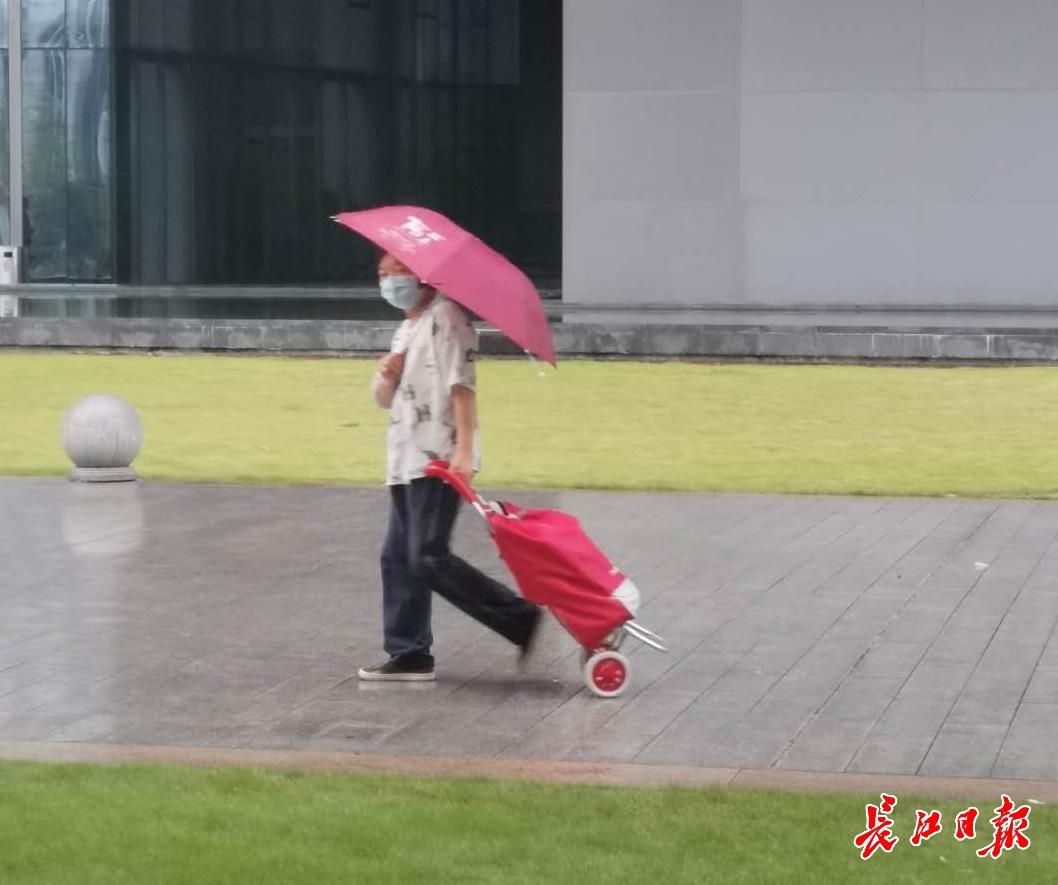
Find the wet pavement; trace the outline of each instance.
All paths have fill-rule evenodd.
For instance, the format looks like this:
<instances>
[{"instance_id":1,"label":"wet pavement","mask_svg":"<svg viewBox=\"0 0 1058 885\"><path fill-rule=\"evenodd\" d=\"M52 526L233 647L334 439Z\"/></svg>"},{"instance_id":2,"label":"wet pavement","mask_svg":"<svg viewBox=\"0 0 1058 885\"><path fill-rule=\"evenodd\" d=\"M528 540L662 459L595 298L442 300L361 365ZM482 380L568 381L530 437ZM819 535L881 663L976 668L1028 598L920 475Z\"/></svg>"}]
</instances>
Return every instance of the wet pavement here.
<instances>
[{"instance_id":1,"label":"wet pavement","mask_svg":"<svg viewBox=\"0 0 1058 885\"><path fill-rule=\"evenodd\" d=\"M0 742L36 741L649 763L654 765L1049 779L1058 780L1058 588L1058 502L521 491L507 496L523 504L569 509L645 594L640 620L669 640L670 654L630 645L631 688L617 700L599 700L583 689L577 646L555 626L530 671L519 673L512 648L438 599L434 619L438 682L417 685L361 684L355 669L381 658L378 558L387 501L383 488L280 488L138 484L85 486L54 479L0 479ZM478 519L467 509L457 531L457 550L499 577L505 573Z\"/></svg>"}]
</instances>

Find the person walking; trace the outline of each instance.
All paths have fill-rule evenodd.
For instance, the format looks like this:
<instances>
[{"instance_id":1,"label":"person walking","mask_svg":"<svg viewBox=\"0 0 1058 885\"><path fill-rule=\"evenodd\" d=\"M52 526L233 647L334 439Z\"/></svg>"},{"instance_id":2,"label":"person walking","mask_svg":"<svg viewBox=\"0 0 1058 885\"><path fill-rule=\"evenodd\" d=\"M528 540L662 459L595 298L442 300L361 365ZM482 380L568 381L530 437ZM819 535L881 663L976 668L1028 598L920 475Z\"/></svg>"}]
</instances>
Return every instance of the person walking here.
<instances>
[{"instance_id":1,"label":"person walking","mask_svg":"<svg viewBox=\"0 0 1058 885\"><path fill-rule=\"evenodd\" d=\"M523 657L530 651L539 629L543 611L450 552L450 539L461 504L459 494L439 479L424 476L424 468L431 459L449 460L450 470L469 481L481 465L475 400L477 336L463 308L420 280L408 267L388 252L380 260L378 270L381 296L406 315L394 336L390 352L381 359L371 386L376 403L391 412L387 441L386 481L390 494L389 522L381 557L383 596L383 648L389 658L381 663L359 669L359 679L371 681L429 681L435 678L431 625L431 590L517 646Z\"/></svg>"}]
</instances>

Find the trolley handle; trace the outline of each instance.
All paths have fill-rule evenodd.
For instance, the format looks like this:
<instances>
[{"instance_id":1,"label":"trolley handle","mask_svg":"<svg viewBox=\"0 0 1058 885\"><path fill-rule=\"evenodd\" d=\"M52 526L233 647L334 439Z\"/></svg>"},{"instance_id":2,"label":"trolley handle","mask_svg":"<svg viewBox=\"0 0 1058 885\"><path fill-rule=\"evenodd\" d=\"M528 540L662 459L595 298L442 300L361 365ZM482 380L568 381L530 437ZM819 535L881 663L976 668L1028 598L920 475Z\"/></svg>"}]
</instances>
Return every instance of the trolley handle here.
<instances>
[{"instance_id":1,"label":"trolley handle","mask_svg":"<svg viewBox=\"0 0 1058 885\"><path fill-rule=\"evenodd\" d=\"M520 518L517 509L509 510L503 503L486 500L467 483L462 476L449 470L449 461L436 459L429 462L424 469L424 474L428 477L437 478L448 484L485 519L494 514L504 516L508 518Z\"/></svg>"},{"instance_id":2,"label":"trolley handle","mask_svg":"<svg viewBox=\"0 0 1058 885\"><path fill-rule=\"evenodd\" d=\"M436 459L431 461L424 467L424 474L428 477L440 479L455 489L467 503L473 504L479 501L480 497L462 476L449 470L449 461Z\"/></svg>"}]
</instances>

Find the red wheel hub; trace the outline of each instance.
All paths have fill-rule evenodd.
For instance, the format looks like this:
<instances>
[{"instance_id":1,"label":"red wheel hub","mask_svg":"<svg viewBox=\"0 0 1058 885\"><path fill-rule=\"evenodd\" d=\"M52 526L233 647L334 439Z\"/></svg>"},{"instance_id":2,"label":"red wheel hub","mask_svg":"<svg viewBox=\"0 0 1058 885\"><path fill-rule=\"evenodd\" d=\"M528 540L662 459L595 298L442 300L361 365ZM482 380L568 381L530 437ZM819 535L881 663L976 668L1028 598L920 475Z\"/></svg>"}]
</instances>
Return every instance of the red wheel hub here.
<instances>
[{"instance_id":1,"label":"red wheel hub","mask_svg":"<svg viewBox=\"0 0 1058 885\"><path fill-rule=\"evenodd\" d=\"M626 677L625 667L620 661L610 658L597 663L592 670L592 678L595 685L601 690L608 692L617 691L623 684Z\"/></svg>"}]
</instances>

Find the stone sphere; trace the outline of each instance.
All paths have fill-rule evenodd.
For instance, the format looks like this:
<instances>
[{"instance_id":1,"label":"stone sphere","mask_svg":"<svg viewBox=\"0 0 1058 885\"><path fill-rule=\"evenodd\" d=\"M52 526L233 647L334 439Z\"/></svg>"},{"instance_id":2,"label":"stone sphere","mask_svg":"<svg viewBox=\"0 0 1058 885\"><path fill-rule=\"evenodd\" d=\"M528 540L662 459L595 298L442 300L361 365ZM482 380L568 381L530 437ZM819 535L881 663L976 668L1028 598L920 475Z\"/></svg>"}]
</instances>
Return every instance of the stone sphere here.
<instances>
[{"instance_id":1,"label":"stone sphere","mask_svg":"<svg viewBox=\"0 0 1058 885\"><path fill-rule=\"evenodd\" d=\"M144 430L136 410L122 399L111 395L91 395L80 400L67 412L62 429L62 442L68 456L77 468L127 468L140 451L144 440Z\"/></svg>"}]
</instances>

